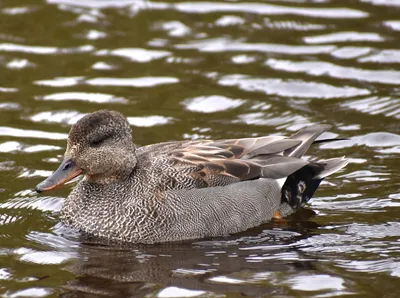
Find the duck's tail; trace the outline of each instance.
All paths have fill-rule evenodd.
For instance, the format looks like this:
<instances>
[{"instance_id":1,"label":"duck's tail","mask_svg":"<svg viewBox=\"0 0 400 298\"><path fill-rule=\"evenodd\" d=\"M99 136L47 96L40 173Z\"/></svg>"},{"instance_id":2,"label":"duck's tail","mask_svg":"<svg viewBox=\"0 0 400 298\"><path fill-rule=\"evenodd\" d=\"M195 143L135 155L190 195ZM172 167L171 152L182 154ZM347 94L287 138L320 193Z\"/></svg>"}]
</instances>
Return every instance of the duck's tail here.
<instances>
[{"instance_id":1,"label":"duck's tail","mask_svg":"<svg viewBox=\"0 0 400 298\"><path fill-rule=\"evenodd\" d=\"M316 162L312 162L306 165L287 177L281 189L281 205L278 211L279 216L285 216L302 207L310 200L320 183L325 177L338 171L348 164L348 160L343 157L339 158L335 158L327 160L323 160Z\"/></svg>"}]
</instances>

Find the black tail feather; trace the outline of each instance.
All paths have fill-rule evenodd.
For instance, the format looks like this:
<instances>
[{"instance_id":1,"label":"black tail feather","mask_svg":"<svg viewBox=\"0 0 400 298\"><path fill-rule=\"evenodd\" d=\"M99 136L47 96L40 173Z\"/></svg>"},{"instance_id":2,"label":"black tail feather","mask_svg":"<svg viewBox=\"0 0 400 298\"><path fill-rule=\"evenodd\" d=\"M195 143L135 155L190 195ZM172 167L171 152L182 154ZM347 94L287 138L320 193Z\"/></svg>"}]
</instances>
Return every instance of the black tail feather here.
<instances>
[{"instance_id":1,"label":"black tail feather","mask_svg":"<svg viewBox=\"0 0 400 298\"><path fill-rule=\"evenodd\" d=\"M303 167L292 174L288 176L282 188L281 193L281 204L286 203L290 205L293 209L298 209L304 206L311 198L318 187L323 178L315 178L322 169L323 167L322 165L313 163Z\"/></svg>"},{"instance_id":2,"label":"black tail feather","mask_svg":"<svg viewBox=\"0 0 400 298\"><path fill-rule=\"evenodd\" d=\"M311 144L319 144L324 143L337 141L350 140L349 138L332 138L330 139L324 139L316 140Z\"/></svg>"}]
</instances>

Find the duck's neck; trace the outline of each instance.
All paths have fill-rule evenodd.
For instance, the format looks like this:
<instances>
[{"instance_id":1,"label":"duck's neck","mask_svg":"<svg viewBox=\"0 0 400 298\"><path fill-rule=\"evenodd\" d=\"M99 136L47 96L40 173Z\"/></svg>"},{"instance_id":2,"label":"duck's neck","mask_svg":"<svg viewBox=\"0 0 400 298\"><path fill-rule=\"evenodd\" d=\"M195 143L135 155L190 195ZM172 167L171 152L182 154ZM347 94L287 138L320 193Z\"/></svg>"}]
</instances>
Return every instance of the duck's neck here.
<instances>
[{"instance_id":1,"label":"duck's neck","mask_svg":"<svg viewBox=\"0 0 400 298\"><path fill-rule=\"evenodd\" d=\"M106 169L103 173L95 174L86 174L83 180L99 185L106 186L121 181L125 180L131 175L135 168L137 164L137 159L134 151L129 154L126 154L123 159L120 158L118 163L113 164L113 166Z\"/></svg>"}]
</instances>

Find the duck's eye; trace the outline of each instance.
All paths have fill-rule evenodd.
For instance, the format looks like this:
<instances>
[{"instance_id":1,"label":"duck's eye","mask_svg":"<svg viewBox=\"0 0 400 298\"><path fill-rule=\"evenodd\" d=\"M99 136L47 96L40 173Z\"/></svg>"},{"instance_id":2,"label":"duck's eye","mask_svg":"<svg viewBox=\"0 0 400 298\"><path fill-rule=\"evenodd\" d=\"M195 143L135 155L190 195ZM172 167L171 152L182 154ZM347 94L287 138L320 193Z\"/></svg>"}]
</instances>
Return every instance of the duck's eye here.
<instances>
[{"instance_id":1,"label":"duck's eye","mask_svg":"<svg viewBox=\"0 0 400 298\"><path fill-rule=\"evenodd\" d=\"M96 138L90 141L90 145L93 146L97 146L101 144L107 139L110 137L108 136L103 136L105 137Z\"/></svg>"}]
</instances>

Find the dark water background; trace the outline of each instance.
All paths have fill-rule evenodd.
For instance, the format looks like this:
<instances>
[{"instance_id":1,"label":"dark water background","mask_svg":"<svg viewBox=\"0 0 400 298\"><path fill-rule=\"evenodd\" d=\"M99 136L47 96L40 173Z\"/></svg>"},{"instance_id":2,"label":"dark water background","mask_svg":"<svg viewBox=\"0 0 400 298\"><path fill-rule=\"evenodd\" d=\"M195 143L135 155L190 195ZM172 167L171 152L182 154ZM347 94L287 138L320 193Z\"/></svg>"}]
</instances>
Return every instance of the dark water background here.
<instances>
[{"instance_id":1,"label":"dark water background","mask_svg":"<svg viewBox=\"0 0 400 298\"><path fill-rule=\"evenodd\" d=\"M400 162L400 0L354 0L210 1L60 0L37 1L5 0L0 3L0 291L1 297L205 297L400 297ZM85 243L58 225L57 212L72 185L38 196L32 192L33 187L54 170L64 151L66 135L71 124L84 114L103 108L118 110L129 116L137 144L196 138L230 138L290 133L310 123L328 123L334 125L327 137L346 136L349 140L314 147L308 154L325 158L347 155L351 162L343 171L330 177L322 184L308 208L285 222L274 222L228 238L173 244L119 248Z\"/></svg>"}]
</instances>

